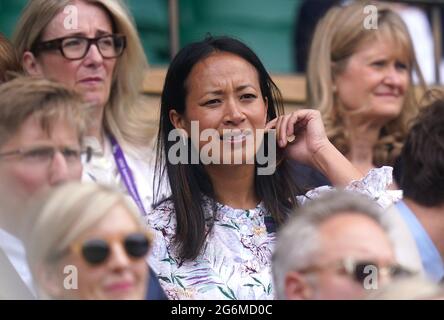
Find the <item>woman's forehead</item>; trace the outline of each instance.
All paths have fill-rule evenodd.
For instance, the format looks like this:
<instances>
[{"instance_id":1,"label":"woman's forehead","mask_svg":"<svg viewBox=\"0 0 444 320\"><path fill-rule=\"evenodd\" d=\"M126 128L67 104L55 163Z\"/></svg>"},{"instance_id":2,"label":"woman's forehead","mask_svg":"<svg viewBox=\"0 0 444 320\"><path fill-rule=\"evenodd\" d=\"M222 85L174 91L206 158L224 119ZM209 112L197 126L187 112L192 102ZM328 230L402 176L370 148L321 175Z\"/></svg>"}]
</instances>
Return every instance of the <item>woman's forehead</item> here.
<instances>
[{"instance_id":1,"label":"woman's forehead","mask_svg":"<svg viewBox=\"0 0 444 320\"><path fill-rule=\"evenodd\" d=\"M94 34L99 31L108 33L112 33L112 21L108 12L98 4L90 3L82 1L74 1L67 6L61 9L47 25L43 32L43 37L60 37L72 34Z\"/></svg>"},{"instance_id":2,"label":"woman's forehead","mask_svg":"<svg viewBox=\"0 0 444 320\"><path fill-rule=\"evenodd\" d=\"M413 49L409 44L409 39L405 35L390 28L387 25L385 28L383 27L370 38L369 39L373 45L380 44L384 44L384 47L388 54L398 59L403 61L408 62L412 59L411 53Z\"/></svg>"},{"instance_id":3,"label":"woman's forehead","mask_svg":"<svg viewBox=\"0 0 444 320\"><path fill-rule=\"evenodd\" d=\"M242 57L232 53L226 52L215 52L196 63L191 70L188 76L187 82L189 83L197 79L212 77L213 79L222 81L229 78L242 80L249 79L255 82L259 77L257 69L250 63Z\"/></svg>"}]
</instances>

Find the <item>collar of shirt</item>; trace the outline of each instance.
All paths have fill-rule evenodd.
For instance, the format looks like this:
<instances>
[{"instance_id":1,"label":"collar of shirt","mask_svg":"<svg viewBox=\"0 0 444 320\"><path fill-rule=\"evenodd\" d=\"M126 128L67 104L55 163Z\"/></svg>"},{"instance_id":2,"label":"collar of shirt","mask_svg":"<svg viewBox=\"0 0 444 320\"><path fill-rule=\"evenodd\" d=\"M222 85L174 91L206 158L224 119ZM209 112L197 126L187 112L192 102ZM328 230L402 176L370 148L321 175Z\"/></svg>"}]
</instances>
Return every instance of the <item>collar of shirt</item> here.
<instances>
[{"instance_id":1,"label":"collar of shirt","mask_svg":"<svg viewBox=\"0 0 444 320\"><path fill-rule=\"evenodd\" d=\"M35 293L32 276L26 259L26 253L23 244L19 239L2 229L0 229L0 245L10 261L23 281L35 296Z\"/></svg>"}]
</instances>

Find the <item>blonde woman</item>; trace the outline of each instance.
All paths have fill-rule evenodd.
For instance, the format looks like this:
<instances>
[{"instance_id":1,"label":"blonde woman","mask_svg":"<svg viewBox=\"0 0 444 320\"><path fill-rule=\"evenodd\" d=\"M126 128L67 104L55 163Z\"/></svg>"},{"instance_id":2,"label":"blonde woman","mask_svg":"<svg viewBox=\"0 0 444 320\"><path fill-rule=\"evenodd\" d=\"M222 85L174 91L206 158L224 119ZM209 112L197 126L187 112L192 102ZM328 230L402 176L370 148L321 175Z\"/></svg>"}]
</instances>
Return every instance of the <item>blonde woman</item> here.
<instances>
[{"instance_id":1,"label":"blonde woman","mask_svg":"<svg viewBox=\"0 0 444 320\"><path fill-rule=\"evenodd\" d=\"M65 299L141 299L145 298L148 269L145 259L151 245L151 238L144 228L136 208L120 193L108 187L95 184L73 182L60 186L37 198L28 211L29 218L24 226L23 235L28 260L40 298Z\"/></svg>"},{"instance_id":2,"label":"blonde woman","mask_svg":"<svg viewBox=\"0 0 444 320\"><path fill-rule=\"evenodd\" d=\"M308 67L308 91L309 105L319 109L323 117L328 137L337 148L365 175L372 168L384 165L393 165L401 150L408 128L409 121L414 118L418 111L411 74L416 73L421 86L425 87L423 78L418 66L410 36L406 27L399 15L383 4L360 1L346 6L337 6L329 10L317 26L311 46ZM372 5L372 11L363 11L366 5ZM377 19L369 19L370 13L377 13Z\"/></svg>"},{"instance_id":3,"label":"blonde woman","mask_svg":"<svg viewBox=\"0 0 444 320\"><path fill-rule=\"evenodd\" d=\"M123 1L93 0L31 0L24 10L16 28L14 41L26 72L30 74L50 78L63 83L77 90L94 109L93 122L85 142L94 152L90 162L84 165L83 180L118 186L133 198L143 215L150 209L152 200L152 171L150 163L151 154L150 137L153 131L148 118L148 110L144 110L140 102L140 91L147 63L141 43L131 17Z\"/></svg>"}]
</instances>

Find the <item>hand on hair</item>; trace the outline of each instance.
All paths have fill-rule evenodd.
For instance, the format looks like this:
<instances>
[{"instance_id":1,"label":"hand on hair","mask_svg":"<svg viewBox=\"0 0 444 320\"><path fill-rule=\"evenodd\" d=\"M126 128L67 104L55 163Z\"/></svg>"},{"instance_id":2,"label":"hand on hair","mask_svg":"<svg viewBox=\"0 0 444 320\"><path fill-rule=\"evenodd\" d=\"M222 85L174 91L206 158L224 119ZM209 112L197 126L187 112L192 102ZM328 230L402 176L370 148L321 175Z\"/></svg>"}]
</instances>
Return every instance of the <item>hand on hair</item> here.
<instances>
[{"instance_id":1,"label":"hand on hair","mask_svg":"<svg viewBox=\"0 0 444 320\"><path fill-rule=\"evenodd\" d=\"M313 159L314 155L322 148L330 143L326 135L320 112L316 110L306 109L302 109L286 115L280 116L267 123L265 129L268 130L274 128L276 129L276 137L279 148L284 148L288 158L295 160L301 163L314 166Z\"/></svg>"},{"instance_id":2,"label":"hand on hair","mask_svg":"<svg viewBox=\"0 0 444 320\"><path fill-rule=\"evenodd\" d=\"M352 181L357 180L362 178L362 174L338 151L328 139L325 131L320 112L316 110L306 109L301 109L290 114L278 117L267 123L265 129L268 130L275 128L277 141L280 148L284 148L288 158L313 167L321 172L336 186L346 186Z\"/></svg>"}]
</instances>

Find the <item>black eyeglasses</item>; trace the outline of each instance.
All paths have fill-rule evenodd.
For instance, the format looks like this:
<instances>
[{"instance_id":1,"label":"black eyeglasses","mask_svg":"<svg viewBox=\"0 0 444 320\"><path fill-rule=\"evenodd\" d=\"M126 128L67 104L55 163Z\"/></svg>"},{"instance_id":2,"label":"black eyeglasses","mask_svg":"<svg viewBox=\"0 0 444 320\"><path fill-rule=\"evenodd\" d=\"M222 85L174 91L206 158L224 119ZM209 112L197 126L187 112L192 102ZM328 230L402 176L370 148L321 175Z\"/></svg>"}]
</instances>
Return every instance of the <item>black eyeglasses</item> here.
<instances>
[{"instance_id":1,"label":"black eyeglasses","mask_svg":"<svg viewBox=\"0 0 444 320\"><path fill-rule=\"evenodd\" d=\"M33 47L31 51L37 54L42 51L60 50L61 54L67 59L72 60L79 60L84 58L88 52L92 44L95 44L103 58L108 59L116 58L122 55L126 46L126 38L124 35L114 34L112 35L106 35L95 38L89 38L81 36L70 36L37 43Z\"/></svg>"},{"instance_id":2,"label":"black eyeglasses","mask_svg":"<svg viewBox=\"0 0 444 320\"><path fill-rule=\"evenodd\" d=\"M76 243L71 246L71 249L75 252L81 254L85 261L94 266L104 263L107 260L111 253L111 247L110 243L119 242L123 247L129 258L138 259L145 257L149 250L151 245L151 237L149 233L143 232L136 232L125 235L127 236L109 237L103 240L102 238L90 239L81 243Z\"/></svg>"}]
</instances>

